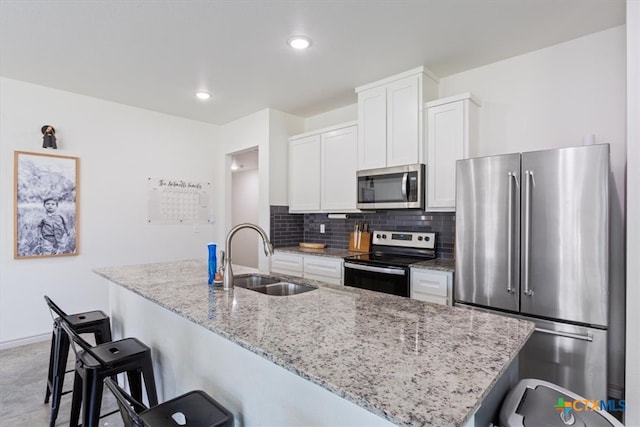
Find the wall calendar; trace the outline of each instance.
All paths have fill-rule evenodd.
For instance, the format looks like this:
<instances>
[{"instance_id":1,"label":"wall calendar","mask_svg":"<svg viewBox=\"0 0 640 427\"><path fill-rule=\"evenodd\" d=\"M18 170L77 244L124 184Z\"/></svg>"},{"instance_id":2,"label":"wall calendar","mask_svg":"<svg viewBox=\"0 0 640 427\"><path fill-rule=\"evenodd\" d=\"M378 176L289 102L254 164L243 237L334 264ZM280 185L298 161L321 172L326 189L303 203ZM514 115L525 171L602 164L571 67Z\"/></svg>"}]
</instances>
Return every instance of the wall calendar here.
<instances>
[{"instance_id":1,"label":"wall calendar","mask_svg":"<svg viewBox=\"0 0 640 427\"><path fill-rule=\"evenodd\" d=\"M211 208L211 183L182 180L178 179L148 178L148 223L184 223L188 224L205 223L211 223L213 216Z\"/></svg>"}]
</instances>

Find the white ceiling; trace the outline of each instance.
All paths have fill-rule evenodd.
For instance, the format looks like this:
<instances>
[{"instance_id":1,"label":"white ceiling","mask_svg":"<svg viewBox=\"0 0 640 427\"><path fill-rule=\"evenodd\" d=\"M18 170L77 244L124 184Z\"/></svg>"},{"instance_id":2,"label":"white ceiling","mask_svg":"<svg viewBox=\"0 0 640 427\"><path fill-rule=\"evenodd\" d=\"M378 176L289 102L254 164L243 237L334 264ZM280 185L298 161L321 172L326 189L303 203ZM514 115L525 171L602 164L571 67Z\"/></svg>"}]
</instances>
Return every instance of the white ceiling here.
<instances>
[{"instance_id":1,"label":"white ceiling","mask_svg":"<svg viewBox=\"0 0 640 427\"><path fill-rule=\"evenodd\" d=\"M210 123L222 124L268 107L306 117L356 102L355 87L422 65L443 77L622 24L625 20L625 0L236 0L57 0L0 0L0 75L37 84ZM292 34L306 34L314 40L308 51L293 51L285 43ZM192 96L195 90L208 90L214 97L205 103Z\"/></svg>"}]
</instances>

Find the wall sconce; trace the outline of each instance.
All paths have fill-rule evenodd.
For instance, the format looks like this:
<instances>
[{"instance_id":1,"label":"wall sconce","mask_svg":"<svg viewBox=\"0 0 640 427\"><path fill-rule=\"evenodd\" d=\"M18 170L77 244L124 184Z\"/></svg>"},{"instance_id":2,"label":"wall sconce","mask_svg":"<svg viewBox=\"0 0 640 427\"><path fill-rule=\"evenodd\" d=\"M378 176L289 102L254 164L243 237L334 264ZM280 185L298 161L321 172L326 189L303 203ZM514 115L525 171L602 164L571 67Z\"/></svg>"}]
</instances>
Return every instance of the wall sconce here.
<instances>
[{"instance_id":1,"label":"wall sconce","mask_svg":"<svg viewBox=\"0 0 640 427\"><path fill-rule=\"evenodd\" d=\"M42 148L50 148L57 149L56 139L55 134L55 129L50 125L44 125L41 129L43 136L43 143Z\"/></svg>"}]
</instances>

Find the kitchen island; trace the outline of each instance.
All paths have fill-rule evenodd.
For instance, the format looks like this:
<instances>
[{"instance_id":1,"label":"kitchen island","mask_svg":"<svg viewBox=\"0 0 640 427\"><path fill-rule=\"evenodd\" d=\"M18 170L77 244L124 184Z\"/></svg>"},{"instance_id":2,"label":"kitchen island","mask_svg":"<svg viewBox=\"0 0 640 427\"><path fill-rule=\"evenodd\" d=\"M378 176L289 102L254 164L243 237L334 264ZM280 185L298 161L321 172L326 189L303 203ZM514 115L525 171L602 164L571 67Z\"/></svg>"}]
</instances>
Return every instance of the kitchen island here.
<instances>
[{"instance_id":1,"label":"kitchen island","mask_svg":"<svg viewBox=\"0 0 640 427\"><path fill-rule=\"evenodd\" d=\"M395 296L296 278L290 281L311 284L319 289L293 296L270 296L237 287L231 293L206 284L206 262L198 260L183 261L99 269L95 271L110 281L110 301L114 336L135 336L151 347L161 401L194 388L205 389L235 414L237 425L354 425L458 426L466 424L510 367L533 330L533 323L465 309L435 305ZM236 275L256 270L234 267Z\"/></svg>"}]
</instances>

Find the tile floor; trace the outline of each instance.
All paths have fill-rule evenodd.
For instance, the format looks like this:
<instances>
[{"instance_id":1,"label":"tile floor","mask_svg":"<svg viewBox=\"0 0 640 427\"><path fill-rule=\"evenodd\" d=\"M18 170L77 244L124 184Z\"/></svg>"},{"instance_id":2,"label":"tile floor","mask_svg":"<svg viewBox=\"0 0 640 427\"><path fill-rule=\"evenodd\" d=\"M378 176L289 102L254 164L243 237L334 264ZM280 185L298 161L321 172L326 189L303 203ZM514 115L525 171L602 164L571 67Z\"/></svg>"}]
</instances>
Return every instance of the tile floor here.
<instances>
[{"instance_id":1,"label":"tile floor","mask_svg":"<svg viewBox=\"0 0 640 427\"><path fill-rule=\"evenodd\" d=\"M0 427L32 427L49 426L50 405L43 403L45 394L50 342L48 341L13 348L0 351ZM68 426L71 401L71 394L67 394L62 397L62 403L56 422L56 426ZM101 413L106 413L118 409L115 400L108 390L105 389ZM100 426L120 427L124 424L118 412L100 420ZM64 390L69 390L73 382L73 373L68 373L65 377ZM73 353L70 352L68 370L74 366Z\"/></svg>"}]
</instances>

